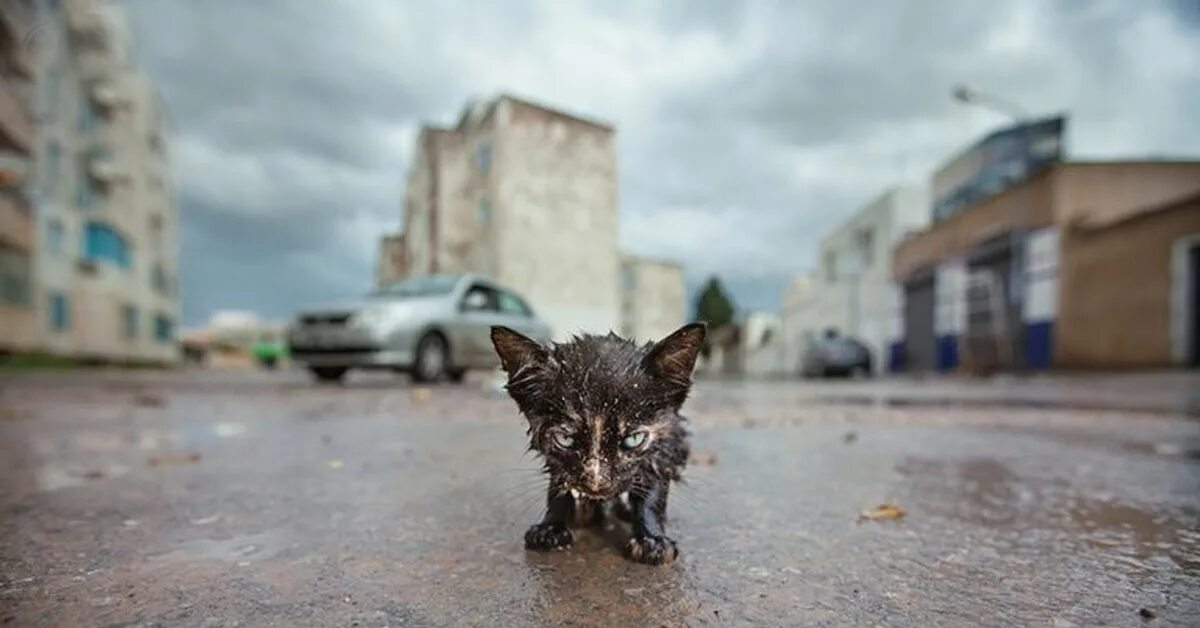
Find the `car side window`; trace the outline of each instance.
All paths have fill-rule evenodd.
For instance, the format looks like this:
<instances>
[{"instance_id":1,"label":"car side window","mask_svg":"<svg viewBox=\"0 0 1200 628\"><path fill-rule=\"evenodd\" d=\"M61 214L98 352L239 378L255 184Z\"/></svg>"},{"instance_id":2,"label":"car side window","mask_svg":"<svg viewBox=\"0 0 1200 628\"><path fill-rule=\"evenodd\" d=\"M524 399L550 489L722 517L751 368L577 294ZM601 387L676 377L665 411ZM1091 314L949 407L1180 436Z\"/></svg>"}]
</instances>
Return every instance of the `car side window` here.
<instances>
[{"instance_id":1,"label":"car side window","mask_svg":"<svg viewBox=\"0 0 1200 628\"><path fill-rule=\"evenodd\" d=\"M502 313L508 314L516 316L528 317L532 316L532 312L522 299L514 294L502 290L499 294L499 308Z\"/></svg>"},{"instance_id":2,"label":"car side window","mask_svg":"<svg viewBox=\"0 0 1200 628\"><path fill-rule=\"evenodd\" d=\"M473 285L465 294L461 303L461 309L468 311L497 311L499 308L497 291L489 287L482 285Z\"/></svg>"}]
</instances>

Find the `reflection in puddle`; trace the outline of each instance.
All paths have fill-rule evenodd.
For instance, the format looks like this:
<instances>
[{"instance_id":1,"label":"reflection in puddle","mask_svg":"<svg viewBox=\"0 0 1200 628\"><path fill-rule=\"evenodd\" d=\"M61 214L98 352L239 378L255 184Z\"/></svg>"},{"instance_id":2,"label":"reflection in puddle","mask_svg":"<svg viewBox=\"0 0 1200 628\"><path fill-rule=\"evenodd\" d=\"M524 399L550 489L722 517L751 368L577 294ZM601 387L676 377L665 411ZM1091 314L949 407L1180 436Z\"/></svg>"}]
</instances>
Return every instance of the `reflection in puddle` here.
<instances>
[{"instance_id":1,"label":"reflection in puddle","mask_svg":"<svg viewBox=\"0 0 1200 628\"><path fill-rule=\"evenodd\" d=\"M1200 512L1154 511L1118 501L1109 495L1090 494L1061 480L1038 478L1036 482L1023 479L1001 462L986 457L954 461L908 458L897 466L897 471L913 483L913 490L926 500L930 515L940 515L966 524L983 526L1012 533L995 535L997 550L1013 550L1028 546L1035 539L1099 550L1114 564L1148 570L1158 569L1200 571L1200 533L1191 532L1200 524Z\"/></svg>"}]
</instances>

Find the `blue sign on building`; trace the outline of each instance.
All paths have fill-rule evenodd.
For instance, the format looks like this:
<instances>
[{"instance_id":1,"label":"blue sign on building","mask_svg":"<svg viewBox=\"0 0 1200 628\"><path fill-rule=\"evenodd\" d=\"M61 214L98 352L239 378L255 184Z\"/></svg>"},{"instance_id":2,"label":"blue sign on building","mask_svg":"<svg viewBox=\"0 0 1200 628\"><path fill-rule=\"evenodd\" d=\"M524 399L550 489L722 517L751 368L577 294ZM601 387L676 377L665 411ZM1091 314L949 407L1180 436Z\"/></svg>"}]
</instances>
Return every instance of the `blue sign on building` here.
<instances>
[{"instance_id":1,"label":"blue sign on building","mask_svg":"<svg viewBox=\"0 0 1200 628\"><path fill-rule=\"evenodd\" d=\"M984 138L934 174L933 189L933 222L941 221L961 211L965 206L992 195L1025 180L1043 168L1062 159L1065 117L1055 117L1021 124L997 131Z\"/></svg>"}]
</instances>

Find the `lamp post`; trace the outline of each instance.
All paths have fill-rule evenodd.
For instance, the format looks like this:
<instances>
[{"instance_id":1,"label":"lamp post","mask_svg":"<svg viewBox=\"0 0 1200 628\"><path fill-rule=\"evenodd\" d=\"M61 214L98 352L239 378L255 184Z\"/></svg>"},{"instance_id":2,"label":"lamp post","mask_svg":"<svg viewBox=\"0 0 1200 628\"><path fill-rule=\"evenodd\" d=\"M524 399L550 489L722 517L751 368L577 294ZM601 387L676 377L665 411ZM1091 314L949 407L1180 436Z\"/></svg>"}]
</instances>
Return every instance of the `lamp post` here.
<instances>
[{"instance_id":1,"label":"lamp post","mask_svg":"<svg viewBox=\"0 0 1200 628\"><path fill-rule=\"evenodd\" d=\"M971 104L983 107L1010 117L1015 123L1020 123L1029 118L1029 111L1015 102L993 94L974 89L968 86L960 84L954 87L951 92L954 99L964 104Z\"/></svg>"}]
</instances>

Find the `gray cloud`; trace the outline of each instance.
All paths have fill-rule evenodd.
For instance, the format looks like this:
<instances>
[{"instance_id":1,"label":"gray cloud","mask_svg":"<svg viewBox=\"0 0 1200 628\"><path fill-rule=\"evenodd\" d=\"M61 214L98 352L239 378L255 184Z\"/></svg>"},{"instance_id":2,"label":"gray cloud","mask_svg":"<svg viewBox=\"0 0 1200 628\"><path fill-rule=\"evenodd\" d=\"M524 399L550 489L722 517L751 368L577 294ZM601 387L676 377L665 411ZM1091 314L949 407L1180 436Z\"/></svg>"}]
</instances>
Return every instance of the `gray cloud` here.
<instances>
[{"instance_id":1,"label":"gray cloud","mask_svg":"<svg viewBox=\"0 0 1200 628\"><path fill-rule=\"evenodd\" d=\"M1004 121L996 114L955 105L947 94L959 80L1007 95L1037 113L1068 110L1072 115L1070 145L1077 156L1200 154L1200 42L1200 19L1187 2L952 3L927 1L863 6L836 2L782 4L707 2L565 4L549 1L476 6L465 2L402 3L358 1L125 0L138 41L138 58L157 81L176 125L175 165L184 208L184 318L195 324L220 307L252 308L277 317L312 301L349 297L371 283L377 236L399 224L403 178L419 123L452 120L467 99L507 90L615 122L619 129L623 245L637 252L678 258L688 266L690 286L720 272L741 305L774 308L788 276L811 266L820 235L891 183L919 180L975 136Z\"/></svg>"}]
</instances>

